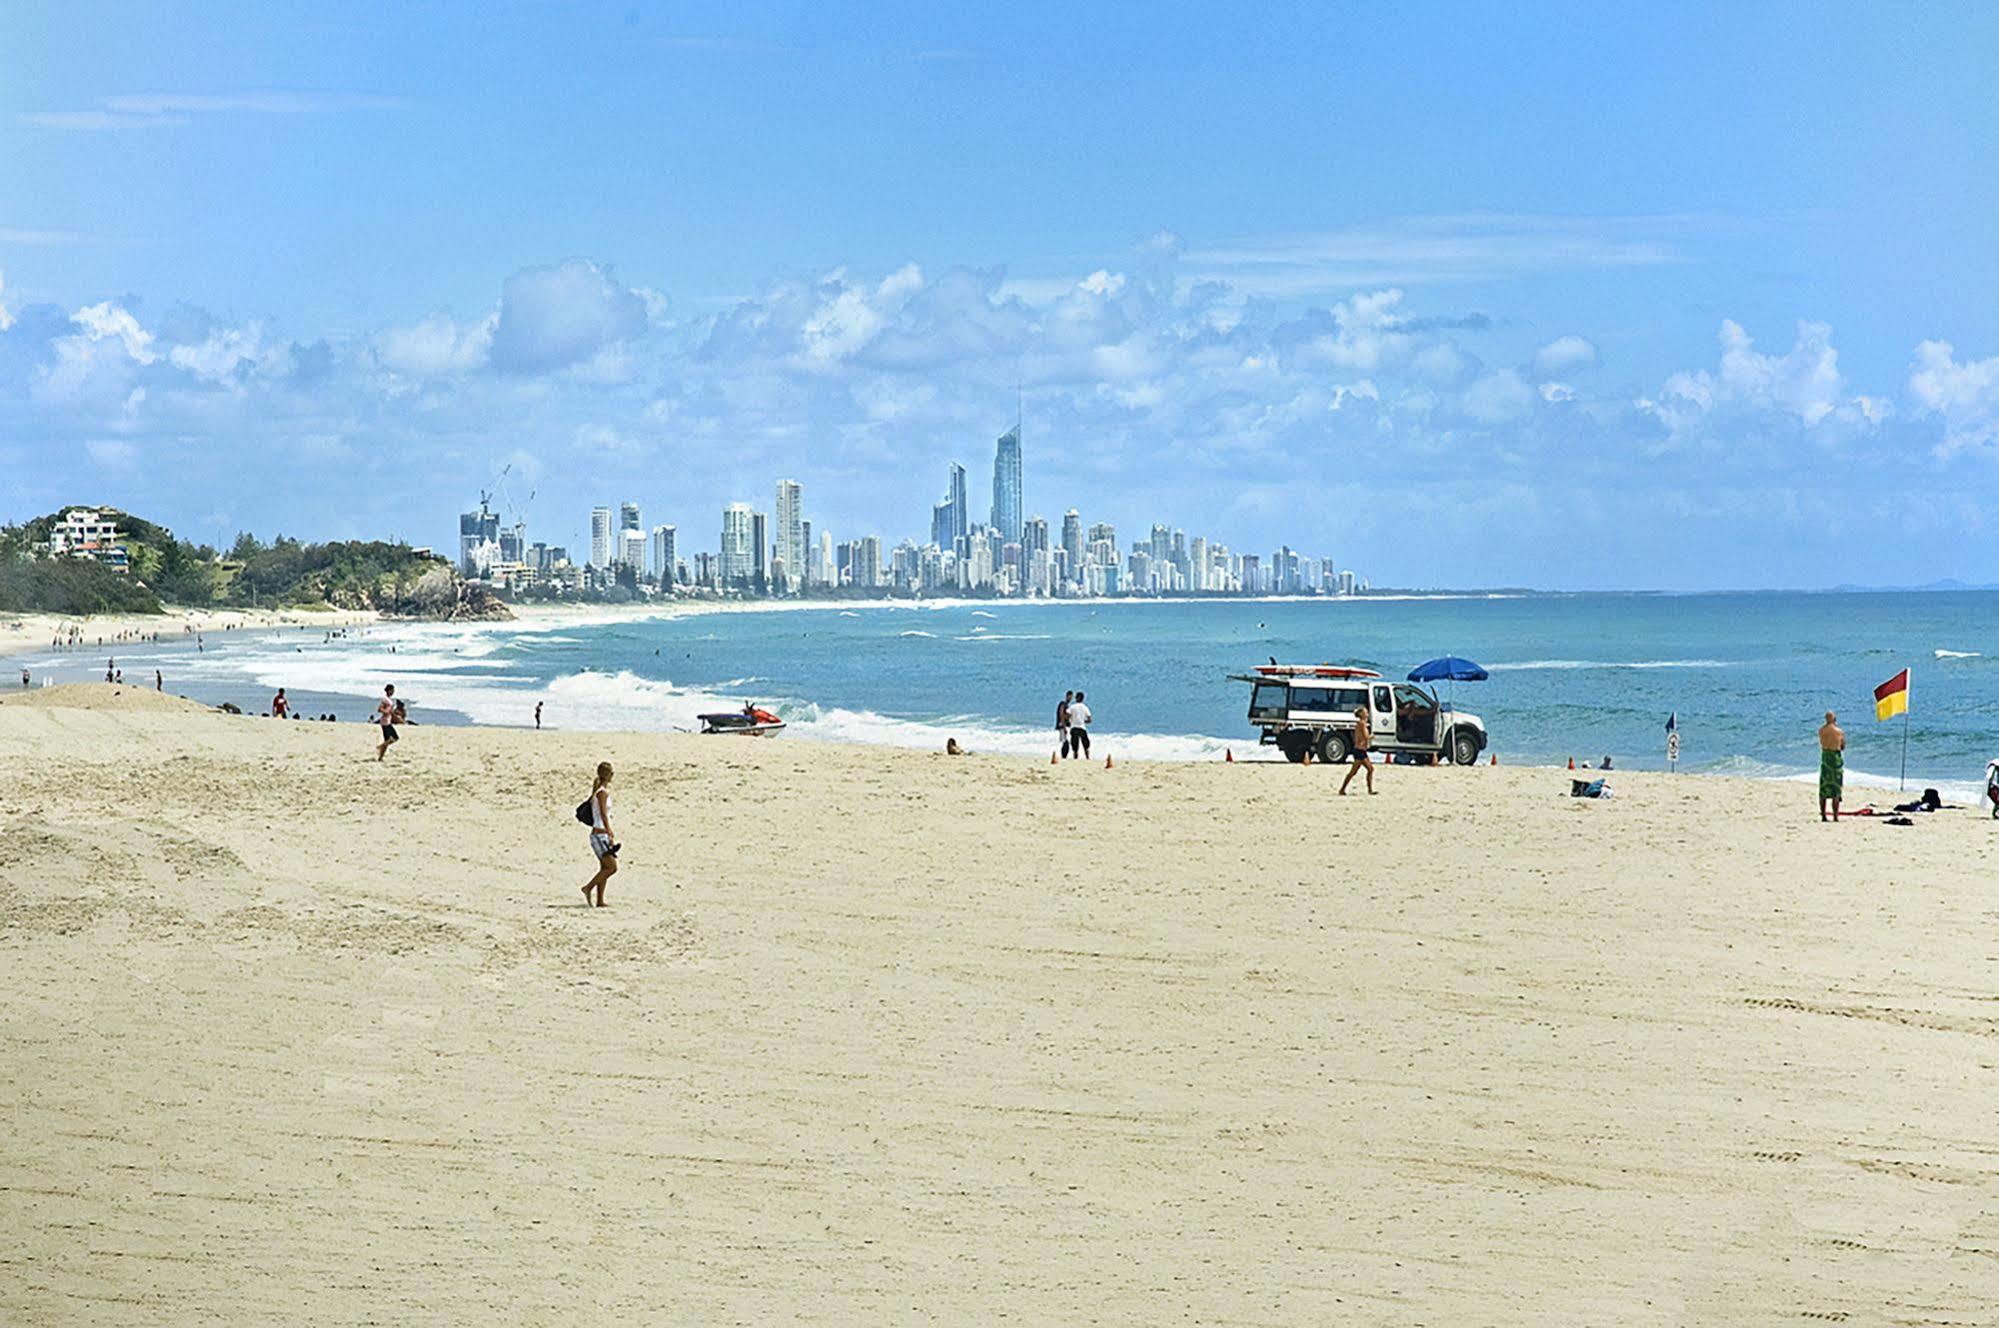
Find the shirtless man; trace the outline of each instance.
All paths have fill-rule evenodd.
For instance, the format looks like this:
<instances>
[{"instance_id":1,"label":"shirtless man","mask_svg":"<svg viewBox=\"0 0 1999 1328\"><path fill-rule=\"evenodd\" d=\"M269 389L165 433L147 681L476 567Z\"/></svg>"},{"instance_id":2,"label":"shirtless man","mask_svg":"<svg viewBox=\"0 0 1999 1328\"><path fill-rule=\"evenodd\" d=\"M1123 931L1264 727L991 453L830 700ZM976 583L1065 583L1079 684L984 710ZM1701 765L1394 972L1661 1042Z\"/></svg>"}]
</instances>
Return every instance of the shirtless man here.
<instances>
[{"instance_id":1,"label":"shirtless man","mask_svg":"<svg viewBox=\"0 0 1999 1328\"><path fill-rule=\"evenodd\" d=\"M1364 768L1366 772L1366 786L1369 795L1374 795L1376 791L1373 786L1373 767L1370 754L1372 738L1371 719L1367 706L1363 704L1355 709L1356 726L1353 736L1353 750L1350 768L1338 792L1343 797L1357 772Z\"/></svg>"},{"instance_id":2,"label":"shirtless man","mask_svg":"<svg viewBox=\"0 0 1999 1328\"><path fill-rule=\"evenodd\" d=\"M1830 819L1836 822L1839 818L1843 784L1843 754L1846 743L1846 736L1838 724L1835 712L1828 710L1825 714L1825 722L1818 730L1818 738L1821 751L1821 762L1819 776L1819 805L1822 822L1827 820L1827 806L1829 801L1831 809Z\"/></svg>"},{"instance_id":3,"label":"shirtless man","mask_svg":"<svg viewBox=\"0 0 1999 1328\"><path fill-rule=\"evenodd\" d=\"M382 761L389 746L400 739L395 724L397 712L393 684L386 684L383 695L376 708L376 719L380 727L381 739L377 751L378 762Z\"/></svg>"}]
</instances>

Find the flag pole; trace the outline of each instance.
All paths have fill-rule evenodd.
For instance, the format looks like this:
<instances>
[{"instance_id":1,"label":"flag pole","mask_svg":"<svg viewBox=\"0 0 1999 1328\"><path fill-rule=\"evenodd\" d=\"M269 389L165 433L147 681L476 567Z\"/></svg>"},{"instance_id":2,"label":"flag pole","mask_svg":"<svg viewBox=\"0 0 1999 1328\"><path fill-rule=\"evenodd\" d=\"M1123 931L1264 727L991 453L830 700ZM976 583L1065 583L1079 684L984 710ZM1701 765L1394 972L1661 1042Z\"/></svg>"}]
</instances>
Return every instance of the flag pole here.
<instances>
[{"instance_id":1,"label":"flag pole","mask_svg":"<svg viewBox=\"0 0 1999 1328\"><path fill-rule=\"evenodd\" d=\"M1902 746L1902 754L1900 784L1900 791L1906 792L1906 774L1909 721L1909 703L1911 699L1913 675L1910 670L1909 680L1904 689L1904 740Z\"/></svg>"}]
</instances>

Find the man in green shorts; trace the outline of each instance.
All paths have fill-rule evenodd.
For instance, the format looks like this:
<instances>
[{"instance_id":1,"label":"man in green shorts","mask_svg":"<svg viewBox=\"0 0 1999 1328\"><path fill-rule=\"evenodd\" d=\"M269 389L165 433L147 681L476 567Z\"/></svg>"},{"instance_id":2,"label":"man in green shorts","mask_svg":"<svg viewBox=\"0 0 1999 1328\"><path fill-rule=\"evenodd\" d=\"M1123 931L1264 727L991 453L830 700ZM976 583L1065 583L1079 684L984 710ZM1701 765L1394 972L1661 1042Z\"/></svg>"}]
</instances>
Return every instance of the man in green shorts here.
<instances>
[{"instance_id":1,"label":"man in green shorts","mask_svg":"<svg viewBox=\"0 0 1999 1328\"><path fill-rule=\"evenodd\" d=\"M1827 820L1827 803L1831 808L1831 820L1838 821L1843 787L1843 755L1846 739L1842 729L1838 726L1835 712L1829 710L1825 714L1825 722L1818 731L1821 756L1819 779L1819 797L1821 821Z\"/></svg>"}]
</instances>

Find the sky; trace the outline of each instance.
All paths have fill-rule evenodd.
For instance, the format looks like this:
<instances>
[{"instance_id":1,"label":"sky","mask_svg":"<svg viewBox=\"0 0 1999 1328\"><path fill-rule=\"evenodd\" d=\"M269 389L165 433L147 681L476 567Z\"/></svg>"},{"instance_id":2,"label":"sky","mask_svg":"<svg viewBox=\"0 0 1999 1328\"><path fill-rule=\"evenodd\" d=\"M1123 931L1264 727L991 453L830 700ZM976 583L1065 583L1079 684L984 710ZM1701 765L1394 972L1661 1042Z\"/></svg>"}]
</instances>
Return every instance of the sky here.
<instances>
[{"instance_id":1,"label":"sky","mask_svg":"<svg viewBox=\"0 0 1999 1328\"><path fill-rule=\"evenodd\" d=\"M1999 580L1999 97L1999 5L1715 5L558 5L111 4L14 0L0 29L0 521L83 501L119 505L210 543L250 532L452 545L457 518L501 472L535 539L587 548L588 508L634 498L689 549L714 548L725 502L770 504L778 477L798 479L816 529L923 539L950 460L965 464L982 514L996 436L1023 415L1027 512L1114 522L1125 537L1160 521L1248 552L1289 544L1391 585L1694 589Z\"/></svg>"}]
</instances>

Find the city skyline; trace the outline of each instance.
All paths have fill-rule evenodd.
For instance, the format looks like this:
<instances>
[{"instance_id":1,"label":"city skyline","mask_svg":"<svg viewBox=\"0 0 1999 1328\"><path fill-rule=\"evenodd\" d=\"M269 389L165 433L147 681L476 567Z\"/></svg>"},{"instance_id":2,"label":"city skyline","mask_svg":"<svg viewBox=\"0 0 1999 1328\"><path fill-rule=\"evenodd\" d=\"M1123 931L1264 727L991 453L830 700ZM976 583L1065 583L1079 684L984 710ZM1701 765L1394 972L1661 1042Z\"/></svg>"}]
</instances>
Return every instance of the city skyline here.
<instances>
[{"instance_id":1,"label":"city skyline","mask_svg":"<svg viewBox=\"0 0 1999 1328\"><path fill-rule=\"evenodd\" d=\"M1182 527L1154 522L1143 541L1135 532L1121 545L1114 522L1093 522L1085 545L1078 509L1064 511L1061 542L1051 541L1051 526L1039 513L1020 516L1024 490L1023 418L1017 406L1015 425L994 442L992 502L988 522L972 523L966 510L966 466L954 459L947 463L945 497L930 508L929 542L896 536L892 545L875 529L839 540L804 515L804 486L785 477L774 482L774 516L739 498L723 505L714 554L681 540L677 524L656 524L648 541L640 502L627 499L617 509L615 535L611 506L592 506L590 556L580 566L568 558L566 547L530 539L522 515L503 528L482 490L480 508L461 514L458 565L463 573L517 592L599 594L621 585L634 592L750 594L780 596L859 590L909 594L1039 597L1186 594L1352 594L1367 590L1367 579L1331 559L1279 545L1270 553L1239 551Z\"/></svg>"},{"instance_id":2,"label":"city skyline","mask_svg":"<svg viewBox=\"0 0 1999 1328\"><path fill-rule=\"evenodd\" d=\"M85 499L145 512L211 543L244 530L448 544L459 491L511 462L547 533L580 551L589 507L668 475L689 492L766 496L776 477L797 477L834 529L904 527L908 481L981 439L967 518L990 520L984 446L1021 396L1039 441L1024 508L1058 521L1052 494L1130 530L1169 512L1235 547L1355 548L1384 583L1688 589L1842 584L1880 557L1973 582L1999 578L1999 324L1999 254L1988 240L1999 189L1983 148L1999 125L1984 55L1999 45L1999 8L1734 5L1708 23L1675 9L1554 2L1505 23L1467 22L1457 6L1270 5L1256 21L1198 2L1150 12L1021 4L994 11L886 4L864 25L841 11L749 3L709 18L619 6L374 9L310 31L298 10L21 0L0 105L0 470L0 521Z\"/></svg>"}]
</instances>

